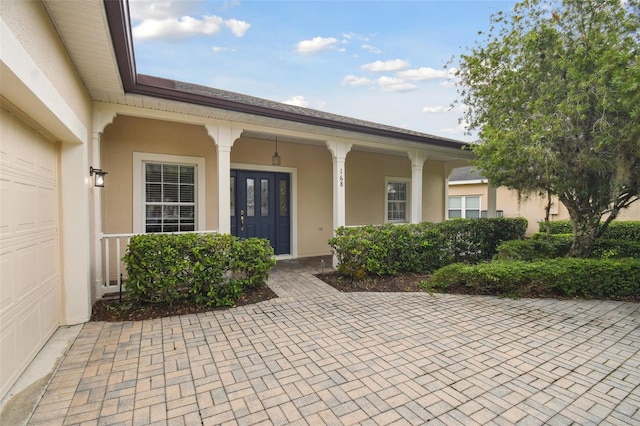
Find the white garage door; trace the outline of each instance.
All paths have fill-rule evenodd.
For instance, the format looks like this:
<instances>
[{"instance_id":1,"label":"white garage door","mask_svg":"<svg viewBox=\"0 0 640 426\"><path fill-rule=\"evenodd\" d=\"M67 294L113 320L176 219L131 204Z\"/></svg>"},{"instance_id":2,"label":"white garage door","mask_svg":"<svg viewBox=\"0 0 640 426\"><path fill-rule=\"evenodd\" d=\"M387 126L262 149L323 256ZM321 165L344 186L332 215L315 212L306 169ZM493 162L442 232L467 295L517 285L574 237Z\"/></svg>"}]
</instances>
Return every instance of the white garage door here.
<instances>
[{"instance_id":1,"label":"white garage door","mask_svg":"<svg viewBox=\"0 0 640 426\"><path fill-rule=\"evenodd\" d=\"M0 108L1 113L0 120L0 399L3 397L58 326L60 314L59 258L57 197L57 150L55 145L4 108Z\"/></svg>"}]
</instances>

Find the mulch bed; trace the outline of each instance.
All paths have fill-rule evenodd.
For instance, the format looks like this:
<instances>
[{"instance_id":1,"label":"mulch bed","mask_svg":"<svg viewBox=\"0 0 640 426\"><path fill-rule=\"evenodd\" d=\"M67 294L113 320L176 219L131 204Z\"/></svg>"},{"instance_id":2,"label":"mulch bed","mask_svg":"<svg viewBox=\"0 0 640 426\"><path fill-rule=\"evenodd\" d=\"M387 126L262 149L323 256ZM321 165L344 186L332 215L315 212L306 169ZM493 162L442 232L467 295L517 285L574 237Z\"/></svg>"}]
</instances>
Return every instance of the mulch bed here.
<instances>
[{"instance_id":1,"label":"mulch bed","mask_svg":"<svg viewBox=\"0 0 640 426\"><path fill-rule=\"evenodd\" d=\"M102 321L111 322L144 320L170 316L189 314L228 309L228 307L220 307L214 308L191 303L157 304L144 304L128 301L125 297L121 303L118 299L102 299L95 302L92 309L91 321ZM361 280L352 280L343 278L336 272L332 272L315 275L320 279L342 292L410 292L423 291L416 285L428 275L414 274L407 274L390 277L382 277L368 278ZM250 290L243 294L237 303L237 307L256 303L278 297L266 284Z\"/></svg>"}]
</instances>

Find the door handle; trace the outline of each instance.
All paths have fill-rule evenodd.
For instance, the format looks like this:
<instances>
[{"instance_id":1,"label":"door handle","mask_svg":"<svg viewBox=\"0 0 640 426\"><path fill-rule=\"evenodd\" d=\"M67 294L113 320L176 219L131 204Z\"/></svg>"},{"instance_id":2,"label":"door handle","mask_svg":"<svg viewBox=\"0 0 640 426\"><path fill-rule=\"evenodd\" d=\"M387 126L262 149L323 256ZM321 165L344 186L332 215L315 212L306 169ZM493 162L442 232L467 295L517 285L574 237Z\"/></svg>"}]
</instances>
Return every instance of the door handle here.
<instances>
[{"instance_id":1,"label":"door handle","mask_svg":"<svg viewBox=\"0 0 640 426\"><path fill-rule=\"evenodd\" d=\"M244 228L244 210L241 210L240 213L240 219L241 229L243 232Z\"/></svg>"}]
</instances>

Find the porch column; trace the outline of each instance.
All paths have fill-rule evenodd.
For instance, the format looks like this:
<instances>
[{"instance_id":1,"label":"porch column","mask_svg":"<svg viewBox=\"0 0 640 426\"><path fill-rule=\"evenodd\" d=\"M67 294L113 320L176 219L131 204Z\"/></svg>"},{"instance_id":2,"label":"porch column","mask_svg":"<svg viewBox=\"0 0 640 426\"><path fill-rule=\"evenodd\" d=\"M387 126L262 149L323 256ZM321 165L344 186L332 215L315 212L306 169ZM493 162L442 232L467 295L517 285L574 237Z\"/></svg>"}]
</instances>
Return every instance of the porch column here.
<instances>
[{"instance_id":1,"label":"porch column","mask_svg":"<svg viewBox=\"0 0 640 426\"><path fill-rule=\"evenodd\" d=\"M211 136L216 144L217 154L218 201L218 232L222 234L229 234L231 230L230 205L230 155L231 149L236 139L240 137L242 129L225 126L219 126L207 124L205 126L209 135Z\"/></svg>"},{"instance_id":2,"label":"porch column","mask_svg":"<svg viewBox=\"0 0 640 426\"><path fill-rule=\"evenodd\" d=\"M427 157L426 153L417 150L408 153L412 166L411 190L410 201L411 208L410 217L411 223L420 223L422 220L422 206L423 202L422 198L423 192L422 190L423 186L423 171L424 163Z\"/></svg>"},{"instance_id":3,"label":"porch column","mask_svg":"<svg viewBox=\"0 0 640 426\"><path fill-rule=\"evenodd\" d=\"M93 178L90 177L90 192L91 218L90 223L92 230L90 239L93 250L93 258L91 267L95 293L96 297L103 297L103 286L108 278L103 278L103 262L104 254L102 250L102 245L101 238L104 232L102 215L103 213L103 189L93 186ZM116 116L115 111L105 111L102 103L94 103L94 110L93 127L90 150L90 166L101 169L101 137L106 126L112 123ZM109 185L107 176L105 185Z\"/></svg>"},{"instance_id":4,"label":"porch column","mask_svg":"<svg viewBox=\"0 0 640 426\"><path fill-rule=\"evenodd\" d=\"M346 200L345 191L346 187L345 174L345 162L346 156L352 147L351 143L340 141L326 141L327 148L331 151L333 159L333 231L346 224Z\"/></svg>"},{"instance_id":5,"label":"porch column","mask_svg":"<svg viewBox=\"0 0 640 426\"><path fill-rule=\"evenodd\" d=\"M488 187L487 208L487 218L493 218L497 217L496 204L497 206L496 200L497 196L496 195L496 187L491 184L491 182L487 182Z\"/></svg>"}]
</instances>

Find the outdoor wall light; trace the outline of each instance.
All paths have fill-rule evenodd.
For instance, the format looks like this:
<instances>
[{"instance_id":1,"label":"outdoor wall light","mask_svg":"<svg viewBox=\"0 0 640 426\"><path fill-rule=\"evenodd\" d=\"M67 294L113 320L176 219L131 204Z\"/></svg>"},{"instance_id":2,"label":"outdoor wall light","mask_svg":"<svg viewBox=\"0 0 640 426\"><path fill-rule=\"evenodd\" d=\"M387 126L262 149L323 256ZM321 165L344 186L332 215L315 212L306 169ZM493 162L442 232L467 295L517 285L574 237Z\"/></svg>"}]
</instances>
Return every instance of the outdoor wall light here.
<instances>
[{"instance_id":1,"label":"outdoor wall light","mask_svg":"<svg viewBox=\"0 0 640 426\"><path fill-rule=\"evenodd\" d=\"M277 136L275 139L275 151L272 157L272 165L275 166L280 166L281 162L281 158L278 153L277 144Z\"/></svg>"},{"instance_id":2,"label":"outdoor wall light","mask_svg":"<svg viewBox=\"0 0 640 426\"><path fill-rule=\"evenodd\" d=\"M105 175L109 172L106 172L101 169L90 167L90 176L94 176L95 174L94 181L94 186L97 187L104 187L104 179Z\"/></svg>"}]
</instances>

